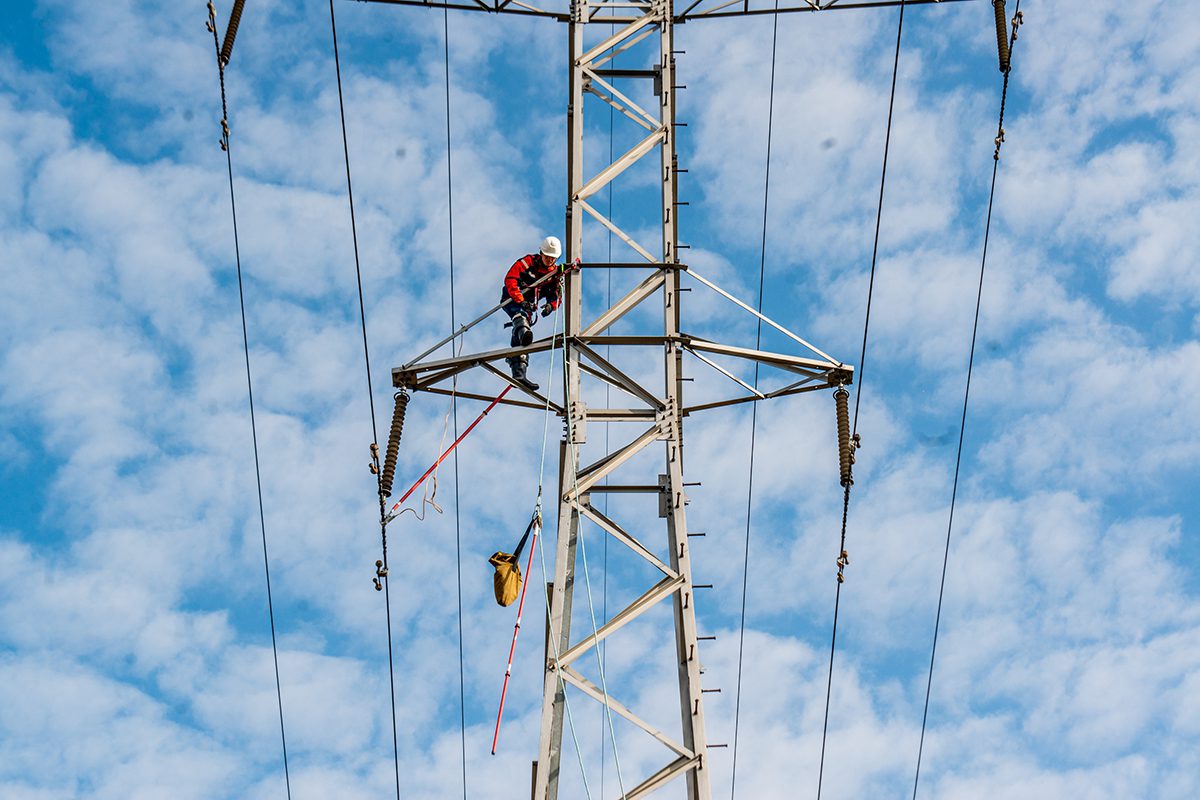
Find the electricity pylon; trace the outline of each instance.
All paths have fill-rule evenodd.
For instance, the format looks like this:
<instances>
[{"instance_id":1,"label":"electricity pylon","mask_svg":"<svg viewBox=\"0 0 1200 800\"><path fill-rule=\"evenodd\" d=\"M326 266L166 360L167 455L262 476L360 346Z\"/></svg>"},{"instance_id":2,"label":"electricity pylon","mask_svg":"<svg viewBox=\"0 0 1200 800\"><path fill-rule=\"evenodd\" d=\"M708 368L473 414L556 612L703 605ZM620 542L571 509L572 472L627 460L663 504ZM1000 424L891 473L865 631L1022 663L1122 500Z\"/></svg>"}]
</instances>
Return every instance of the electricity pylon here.
<instances>
[{"instance_id":1,"label":"electricity pylon","mask_svg":"<svg viewBox=\"0 0 1200 800\"><path fill-rule=\"evenodd\" d=\"M814 347L695 273L679 258L675 102L677 86L673 29L676 23L730 16L900 5L899 1L786 0L774 6L746 1L696 0L680 13L671 0L569 0L568 10L558 11L515 0L440 2L420 0L369 0L375 2L549 17L569 25L568 178L566 213L566 261L583 263L565 274L564 331L523 348L508 348L430 361L423 356L392 371L394 387L448 394L439 385L472 368L483 368L532 396L530 400L502 399L501 403L555 411L563 420L566 433L561 443L555 564L551 593L539 745L533 780L533 800L557 800L566 691L597 700L669 749L675 757L624 793L628 800L643 797L677 778L686 780L688 800L709 800L711 795L683 466L683 419L702 410L836 387L852 382L853 368ZM603 641L669 598L672 604L675 667L678 674L680 729L671 734L649 724L621 700L621 686L598 687L573 666ZM572 641L571 620L580 519L586 519L655 568L663 577L593 632ZM805 356L736 347L689 335L683 328L681 279L685 273L787 335L810 353ZM588 202L635 163L656 157L660 182L661 242L645 246ZM645 131L641 140L594 175L584 175L584 94L590 94ZM634 527L608 517L592 504L592 495L603 492L646 493L657 496L667 546L665 559L629 532ZM496 364L507 357L562 348L565 374L561 404L514 382ZM629 292L592 319L585 319L583 300L587 272L595 268L642 268L649 274ZM683 392L685 354L723 374L745 391L725 399L687 406ZM589 421L636 423L639 434L593 463L579 463ZM584 220L597 222L631 249L643 261L615 264L588 262L583 258ZM611 348L645 348L662 353L662 379L653 386L637 380L601 354ZM788 383L769 392L758 390L712 359L742 359L790 373ZM612 325L647 302L661 304L662 330L647 334L611 334ZM583 378L612 386L631 399L625 407L587 407L583 399ZM663 472L639 480L626 477L635 454L662 442ZM645 109L614 85L614 78L651 80L657 108ZM604 66L620 53L624 64L641 55L643 68L619 70ZM588 35L596 24L604 25L599 36ZM459 391L459 397L489 398ZM912 6L937 0L908 0Z\"/></svg>"}]
</instances>

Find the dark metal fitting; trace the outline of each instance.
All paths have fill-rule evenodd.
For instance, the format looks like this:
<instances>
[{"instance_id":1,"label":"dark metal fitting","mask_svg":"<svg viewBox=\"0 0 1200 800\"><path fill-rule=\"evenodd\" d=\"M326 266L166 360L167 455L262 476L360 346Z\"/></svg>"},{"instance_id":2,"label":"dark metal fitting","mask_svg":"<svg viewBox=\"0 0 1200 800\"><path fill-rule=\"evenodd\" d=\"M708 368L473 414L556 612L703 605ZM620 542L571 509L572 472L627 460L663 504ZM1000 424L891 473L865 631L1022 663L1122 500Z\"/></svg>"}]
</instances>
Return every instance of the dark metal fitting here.
<instances>
[{"instance_id":1,"label":"dark metal fitting","mask_svg":"<svg viewBox=\"0 0 1200 800\"><path fill-rule=\"evenodd\" d=\"M373 580L375 591L382 591L382 586L380 581L378 578L374 578Z\"/></svg>"}]
</instances>

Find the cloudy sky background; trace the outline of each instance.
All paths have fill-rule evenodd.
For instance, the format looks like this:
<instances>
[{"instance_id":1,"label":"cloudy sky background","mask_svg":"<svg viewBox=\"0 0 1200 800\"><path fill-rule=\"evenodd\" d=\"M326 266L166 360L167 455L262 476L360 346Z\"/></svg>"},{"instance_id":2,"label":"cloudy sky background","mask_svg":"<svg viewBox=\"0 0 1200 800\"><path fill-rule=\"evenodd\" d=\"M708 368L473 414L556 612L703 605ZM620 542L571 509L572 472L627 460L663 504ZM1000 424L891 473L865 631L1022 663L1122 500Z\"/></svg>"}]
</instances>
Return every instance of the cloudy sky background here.
<instances>
[{"instance_id":1,"label":"cloudy sky background","mask_svg":"<svg viewBox=\"0 0 1200 800\"><path fill-rule=\"evenodd\" d=\"M278 798L285 792L261 545L217 81L204 3L36 1L6 8L0 54L0 791L7 798ZM1030 2L1017 44L920 790L923 798L1188 798L1200 795L1200 510L1193 487L1200 457L1200 233L1200 53L1200 24L1185 2ZM379 544L367 450L371 436L327 3L249 0L228 77L243 268L292 796L374 798L394 794L384 608L370 581ZM907 11L862 410L823 797L857 798L911 795L951 490L1000 88L990 4L981 1ZM461 797L486 798L521 798L536 746L541 679L537 593L519 648L499 756L487 754L514 612L493 604L487 555L513 546L535 503L544 421L537 412L499 409L471 438L441 473L437 499L447 512L393 525L391 590L402 797ZM859 358L897 13L891 9L780 18L763 311L845 361ZM438 11L343 2L337 8L378 423L386 431L390 370L451 329L443 15ZM840 515L832 399L819 393L764 405L758 419L736 787L741 798L815 797ZM460 323L493 304L503 270L547 233L561 234L565 170L565 27L548 20L449 15L455 312ZM752 303L758 291L772 21L754 17L678 27L681 138L681 236L697 269ZM697 601L705 658L709 741L733 744L750 436L750 413L740 408L688 420L689 515L696 582L716 584ZM665 608L612 638L606 653L609 688L652 721L676 725ZM617 722L620 779L597 704L579 699L574 717L592 797L617 797L667 760L661 747ZM650 577L584 527L596 616L641 592ZM396 485L413 480L437 453L448 403L421 394L412 401ZM696 286L683 327L737 344L754 344L753 319ZM616 184L616 219L653 244L652 169ZM586 157L591 170L609 150L608 110L591 101ZM646 540L661 533L652 505L613 507ZM714 797L730 796L733 748L711 752ZM573 745L563 754L564 799L586 796ZM691 363L696 398L729 390L710 370ZM460 552L466 731L460 728L458 577ZM467 337L472 351L507 341L496 321ZM606 260L608 238L590 230L584 258ZM603 273L588 273L592 307L610 290ZM611 145L621 153L638 135L617 120ZM591 627L581 580L574 629ZM601 453L606 431L593 424L588 449ZM650 376L654 364L627 355L629 368ZM539 381L553 369L546 356L533 360ZM460 426L480 407L463 401Z\"/></svg>"}]
</instances>

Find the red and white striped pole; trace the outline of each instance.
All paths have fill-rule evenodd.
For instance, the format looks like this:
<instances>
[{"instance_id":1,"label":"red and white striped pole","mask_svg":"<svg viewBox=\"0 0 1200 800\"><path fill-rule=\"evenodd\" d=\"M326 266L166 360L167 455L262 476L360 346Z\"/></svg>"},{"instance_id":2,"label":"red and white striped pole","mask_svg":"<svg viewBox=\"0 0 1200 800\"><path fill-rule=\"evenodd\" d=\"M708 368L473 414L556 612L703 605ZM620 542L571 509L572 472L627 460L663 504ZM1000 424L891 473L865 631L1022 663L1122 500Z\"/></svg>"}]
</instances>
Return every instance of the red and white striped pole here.
<instances>
[{"instance_id":1,"label":"red and white striped pole","mask_svg":"<svg viewBox=\"0 0 1200 800\"><path fill-rule=\"evenodd\" d=\"M536 523L533 529L529 555L519 601L516 621L503 683L498 713L491 750L492 755L496 754L499 731L504 708L507 689L511 672L516 643L520 628L525 594L528 587L533 556L536 546L541 523L540 511Z\"/></svg>"}]
</instances>

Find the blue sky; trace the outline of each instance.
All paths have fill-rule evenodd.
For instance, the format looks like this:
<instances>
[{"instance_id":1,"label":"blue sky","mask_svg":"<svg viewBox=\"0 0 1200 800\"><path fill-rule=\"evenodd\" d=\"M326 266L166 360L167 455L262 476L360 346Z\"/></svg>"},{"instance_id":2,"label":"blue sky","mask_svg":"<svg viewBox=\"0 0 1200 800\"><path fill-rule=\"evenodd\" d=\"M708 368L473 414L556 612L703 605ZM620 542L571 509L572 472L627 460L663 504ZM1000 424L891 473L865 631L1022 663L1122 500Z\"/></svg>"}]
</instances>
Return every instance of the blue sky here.
<instances>
[{"instance_id":1,"label":"blue sky","mask_svg":"<svg viewBox=\"0 0 1200 800\"><path fill-rule=\"evenodd\" d=\"M220 102L204 3L35 1L6 8L0 52L0 791L5 798L274 798L284 791L224 156L218 147ZM1200 233L1199 24L1185 3L1030 2L1014 62L920 792L921 798L1188 798L1200 795L1200 512L1193 488L1200 458ZM327 3L249 0L228 76L243 268L293 797L368 797L394 793L384 609L370 582L379 542L366 447L371 440ZM982 0L907 11L859 429L863 436L852 503L823 797L895 797L911 793L957 442L1000 86L990 5ZM513 546L536 499L544 421L538 413L500 409L479 428L440 476L437 499L447 512L393 525L390 554L403 797L461 797L477 799L517 797L536 749L541 672L537 625L520 642L499 756L487 753L514 614L491 601L490 553ZM780 18L766 244L764 312L842 360L858 360L896 25L895 9ZM376 405L386 431L390 371L451 329L442 12L341 1L337 10ZM820 393L764 405L758 416L736 797L815 797L840 513L832 399ZM565 180L566 29L548 20L449 15L456 319L470 319L494 303L503 270L547 233L561 235ZM692 266L751 303L758 294L772 25L766 17L689 23L677 29L681 94L681 232ZM709 741L732 743L750 434L749 412L737 408L688 419L689 525L707 533L695 553L700 632L719 637L704 652ZM609 686L650 720L674 724L668 662L654 616L609 641ZM616 767L597 705L577 703L581 760L566 746L563 797L583 797L582 759L593 797L618 796ZM448 407L443 397L414 397L396 483L407 485L436 455ZM596 613L639 594L646 576L585 527ZM753 319L696 285L684 314L688 331L753 345ZM614 187L617 222L654 242L650 174L634 171ZM615 732L627 789L662 764L658 747L621 722ZM591 100L585 156L591 170L609 150L608 112ZM730 796L731 751L712 751L714 797ZM458 568L461 553L466 733L460 730ZM508 340L497 321L471 332L465 347L483 351ZM692 364L695 397L724 390L721 377ZM599 229L587 231L585 258L606 261L610 242ZM638 131L616 121L611 146L629 148ZM609 285L594 277L586 302L599 308ZM655 364L629 356L623 367L650 376ZM580 589L575 630L590 627ZM604 448L604 429L593 425L588 448ZM469 387L499 391L481 375Z\"/></svg>"}]
</instances>

